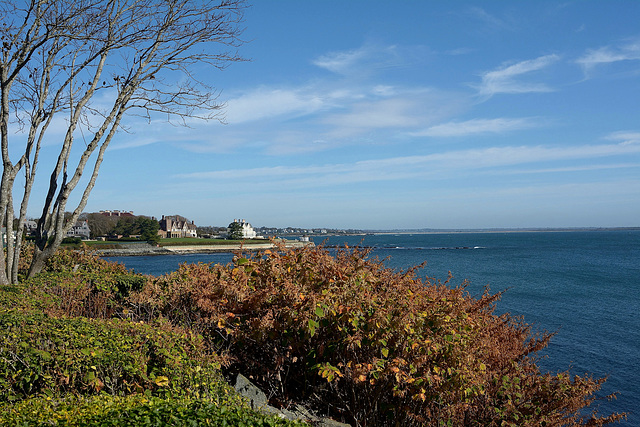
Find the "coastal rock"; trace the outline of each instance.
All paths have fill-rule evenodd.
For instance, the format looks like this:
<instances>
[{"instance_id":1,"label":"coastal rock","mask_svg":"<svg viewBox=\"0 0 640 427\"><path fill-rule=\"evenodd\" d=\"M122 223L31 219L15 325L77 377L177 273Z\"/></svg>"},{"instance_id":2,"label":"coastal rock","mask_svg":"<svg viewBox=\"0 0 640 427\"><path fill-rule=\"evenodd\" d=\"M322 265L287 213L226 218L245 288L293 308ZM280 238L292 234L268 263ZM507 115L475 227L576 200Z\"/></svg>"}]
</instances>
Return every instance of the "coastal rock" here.
<instances>
[{"instance_id":1,"label":"coastal rock","mask_svg":"<svg viewBox=\"0 0 640 427\"><path fill-rule=\"evenodd\" d=\"M131 243L123 244L118 244L119 248L107 249L100 249L96 251L102 256L130 256L153 255L164 255L173 253L165 248L152 245L145 243Z\"/></svg>"},{"instance_id":2,"label":"coastal rock","mask_svg":"<svg viewBox=\"0 0 640 427\"><path fill-rule=\"evenodd\" d=\"M301 405L296 405L291 409L279 409L272 406L268 405L268 400L266 394L251 382L251 381L241 374L238 374L236 379L235 390L242 396L248 399L252 409L268 414L276 415L284 419L293 420L299 420L307 422L317 427L352 427L348 424L342 423L331 419L316 416Z\"/></svg>"},{"instance_id":3,"label":"coastal rock","mask_svg":"<svg viewBox=\"0 0 640 427\"><path fill-rule=\"evenodd\" d=\"M176 255L202 253L224 253L238 251L242 250L246 252L257 251L268 249L272 249L274 245L268 241L264 243L243 244L235 243L231 244L199 245L168 246L164 247L151 245L146 243L117 243L118 248L106 249L98 249L97 252L102 256L131 256L154 255L164 255L171 254ZM294 248L308 246L314 246L313 242L285 241L284 246L288 248Z\"/></svg>"},{"instance_id":4,"label":"coastal rock","mask_svg":"<svg viewBox=\"0 0 640 427\"><path fill-rule=\"evenodd\" d=\"M248 379L239 373L236 379L235 389L241 396L245 397L249 400L251 408L257 411L261 411L268 406L268 400L265 393L256 386Z\"/></svg>"}]
</instances>

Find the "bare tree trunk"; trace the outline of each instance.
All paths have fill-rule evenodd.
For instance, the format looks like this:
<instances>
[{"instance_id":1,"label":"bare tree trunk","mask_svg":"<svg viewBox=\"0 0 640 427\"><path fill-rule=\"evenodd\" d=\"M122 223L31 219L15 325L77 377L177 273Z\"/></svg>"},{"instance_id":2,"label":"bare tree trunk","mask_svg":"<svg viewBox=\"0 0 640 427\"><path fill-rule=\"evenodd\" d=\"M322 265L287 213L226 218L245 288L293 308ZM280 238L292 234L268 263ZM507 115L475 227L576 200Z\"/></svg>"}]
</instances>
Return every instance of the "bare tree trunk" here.
<instances>
[{"instance_id":1,"label":"bare tree trunk","mask_svg":"<svg viewBox=\"0 0 640 427\"><path fill-rule=\"evenodd\" d=\"M5 221L7 234L6 243L6 248L7 258L6 262L7 278L9 281L13 276L14 247L14 241L15 237L13 232L14 218L13 199L11 191L8 195L8 201L7 205Z\"/></svg>"},{"instance_id":2,"label":"bare tree trunk","mask_svg":"<svg viewBox=\"0 0 640 427\"><path fill-rule=\"evenodd\" d=\"M24 235L23 231L43 138L54 117L67 114L68 127L49 177L49 186L37 224L34 257L28 273L29 277L40 272L82 212L93 189L107 148L127 111L135 109L139 115L150 120L157 114L186 123L186 118L217 119L221 105L217 103L217 93L194 76L192 67L206 65L219 69L225 68L228 63L241 60L234 52L218 51L212 45L235 48L241 44L240 35L244 0L212 0L205 2L181 0L5 0L0 3L0 40L3 48L0 52L0 142L3 166L0 190L0 226L7 228L7 255L0 249L0 284L17 281L20 254ZM28 130L24 152L14 164L10 158L9 117ZM95 165L79 201L69 218L64 218L68 202L90 160ZM14 219L14 186L16 177L24 167L25 185L20 206L15 241L12 234ZM74 166L71 155L77 128L93 136ZM103 109L91 104L91 100L99 92L111 104Z\"/></svg>"},{"instance_id":3,"label":"bare tree trunk","mask_svg":"<svg viewBox=\"0 0 640 427\"><path fill-rule=\"evenodd\" d=\"M8 142L9 102L9 93L10 83L5 83L7 79L7 72L4 68L0 68L0 78L2 83L0 101L0 135L1 139L0 143L3 163L2 180L0 186L0 234L2 234L2 229L6 229L7 233L0 236L1 243L0 258L0 264L3 268L0 269L0 284L9 284L9 278L6 269L6 260L4 248L9 233L6 220L7 210L13 185L11 175L13 168L9 157Z\"/></svg>"}]
</instances>

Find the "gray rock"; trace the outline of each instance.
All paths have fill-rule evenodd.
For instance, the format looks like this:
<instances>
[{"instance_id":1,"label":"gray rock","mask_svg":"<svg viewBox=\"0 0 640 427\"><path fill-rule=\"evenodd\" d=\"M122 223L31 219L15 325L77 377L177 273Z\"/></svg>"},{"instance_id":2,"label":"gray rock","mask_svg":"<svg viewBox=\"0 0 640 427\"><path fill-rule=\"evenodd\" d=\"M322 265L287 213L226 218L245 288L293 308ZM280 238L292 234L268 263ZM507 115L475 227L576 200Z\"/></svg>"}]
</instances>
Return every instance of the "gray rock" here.
<instances>
[{"instance_id":1,"label":"gray rock","mask_svg":"<svg viewBox=\"0 0 640 427\"><path fill-rule=\"evenodd\" d=\"M268 400L265 393L256 386L248 379L239 373L236 379L235 390L242 396L248 399L253 410L262 411L266 409L268 405Z\"/></svg>"},{"instance_id":2,"label":"gray rock","mask_svg":"<svg viewBox=\"0 0 640 427\"><path fill-rule=\"evenodd\" d=\"M252 409L268 414L278 416L284 419L293 420L299 420L307 422L314 426L321 427L351 427L350 425L327 418L318 417L302 406L298 405L289 409L278 409L272 406L268 405L268 400L266 394L256 386L248 379L239 373L236 379L235 390L242 396L249 400Z\"/></svg>"}]
</instances>

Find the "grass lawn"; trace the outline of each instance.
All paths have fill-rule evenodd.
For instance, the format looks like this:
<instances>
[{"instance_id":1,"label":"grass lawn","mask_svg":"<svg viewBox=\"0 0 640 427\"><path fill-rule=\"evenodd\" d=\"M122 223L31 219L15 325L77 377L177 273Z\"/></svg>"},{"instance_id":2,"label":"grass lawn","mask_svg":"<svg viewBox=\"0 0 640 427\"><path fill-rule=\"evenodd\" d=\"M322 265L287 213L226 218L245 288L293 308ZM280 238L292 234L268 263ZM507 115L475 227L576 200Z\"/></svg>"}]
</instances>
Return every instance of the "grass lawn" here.
<instances>
[{"instance_id":1,"label":"grass lawn","mask_svg":"<svg viewBox=\"0 0 640 427\"><path fill-rule=\"evenodd\" d=\"M203 245L207 246L222 245L230 245L243 243L260 244L268 244L271 242L267 239L258 239L236 240L214 239L185 238L184 238L168 238L159 240L160 246L190 246Z\"/></svg>"},{"instance_id":2,"label":"grass lawn","mask_svg":"<svg viewBox=\"0 0 640 427\"><path fill-rule=\"evenodd\" d=\"M229 240L221 239L182 238L169 238L167 239L160 239L158 243L161 246L205 246L228 245L238 245L242 243L249 244L270 244L270 240L266 239ZM126 248L129 243L144 243L144 241L83 241L82 243L93 249L113 249ZM69 248L80 248L82 245L71 243L66 243L61 246Z\"/></svg>"}]
</instances>

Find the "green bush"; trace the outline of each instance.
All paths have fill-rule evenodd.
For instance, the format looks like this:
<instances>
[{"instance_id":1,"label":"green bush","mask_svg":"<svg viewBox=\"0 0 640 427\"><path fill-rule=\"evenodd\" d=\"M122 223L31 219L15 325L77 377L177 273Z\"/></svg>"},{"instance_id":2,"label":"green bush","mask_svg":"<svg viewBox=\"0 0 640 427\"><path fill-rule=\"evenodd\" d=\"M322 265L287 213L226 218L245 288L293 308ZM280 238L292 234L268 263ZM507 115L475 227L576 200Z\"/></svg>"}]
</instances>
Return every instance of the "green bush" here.
<instances>
[{"instance_id":1,"label":"green bush","mask_svg":"<svg viewBox=\"0 0 640 427\"><path fill-rule=\"evenodd\" d=\"M59 304L58 299L55 295L50 295L41 289L28 286L21 284L16 285L0 285L0 309L12 309L25 311L42 312L46 311Z\"/></svg>"},{"instance_id":2,"label":"green bush","mask_svg":"<svg viewBox=\"0 0 640 427\"><path fill-rule=\"evenodd\" d=\"M81 250L60 248L52 257L47 260L43 271L48 272L82 272L106 274L125 274L129 272L124 265L104 260L94 251L91 250L88 246L83 244Z\"/></svg>"},{"instance_id":3,"label":"green bush","mask_svg":"<svg viewBox=\"0 0 640 427\"><path fill-rule=\"evenodd\" d=\"M46 264L44 271L31 279L25 280L19 285L0 287L0 306L43 311L55 316L83 316L97 318L108 318L126 314L126 298L131 292L142 289L147 280L146 276L130 272L122 265L100 259L97 254L85 249L79 251L60 249Z\"/></svg>"},{"instance_id":4,"label":"green bush","mask_svg":"<svg viewBox=\"0 0 640 427\"><path fill-rule=\"evenodd\" d=\"M82 239L79 237L66 237L64 238L63 238L61 243L63 244L74 245L79 245L82 243Z\"/></svg>"},{"instance_id":5,"label":"green bush","mask_svg":"<svg viewBox=\"0 0 640 427\"><path fill-rule=\"evenodd\" d=\"M305 401L337 418L360 425L498 425L502 426L539 425L600 425L620 419L623 415L600 417L595 414L582 416L582 409L589 406L604 380L569 376L568 372L555 375L541 374L535 363L535 352L546 346L551 336L532 336L530 326L511 316L493 314L494 304L500 295L485 293L478 298L470 297L464 285L452 288L436 281L419 279L415 270L399 272L385 268L381 262L367 258L367 251L341 250L334 255L321 248L280 249L253 257L236 257L232 265L182 265L178 271L149 282L141 292L133 292L130 298L141 318L152 318L160 313L175 323L196 328L204 333L217 350L228 352L234 363L227 368L230 373L238 371L251 376L273 396L273 402Z\"/></svg>"},{"instance_id":6,"label":"green bush","mask_svg":"<svg viewBox=\"0 0 640 427\"><path fill-rule=\"evenodd\" d=\"M153 395L178 394L199 397L226 396L232 394L219 373L219 358L205 349L202 337L191 334L159 321L150 325L117 319L105 321L81 318L53 318L43 314L31 314L4 310L0 315L0 330L4 331L0 337L0 401L16 401L40 395L55 396L68 392L82 394L107 393L113 395L123 395L145 392Z\"/></svg>"},{"instance_id":7,"label":"green bush","mask_svg":"<svg viewBox=\"0 0 640 427\"><path fill-rule=\"evenodd\" d=\"M218 426L302 426L303 422L289 422L252 411L247 404L223 379L220 370L221 358L207 348L202 337L161 320L154 320L148 324L119 319L101 320L67 316L85 316L107 319L115 315L125 316L129 292L141 290L147 277L128 272L123 266L103 261L91 252L62 250L50 259L44 273L19 285L0 286L0 382L0 425L23 426L57 425L62 426L116 426L125 425L148 426L168 425L181 426L207 425Z\"/></svg>"},{"instance_id":8,"label":"green bush","mask_svg":"<svg viewBox=\"0 0 640 427\"><path fill-rule=\"evenodd\" d=\"M0 405L0 425L19 427L36 426L54 426L77 427L85 426L104 427L134 426L139 427L173 426L177 427L206 426L251 426L256 427L305 426L302 422L285 421L277 417L259 414L233 402L218 402L207 400L178 397L157 398L152 396L138 395L123 397L103 395L86 397L69 395L62 398L55 399L47 398L36 398L9 405Z\"/></svg>"}]
</instances>

